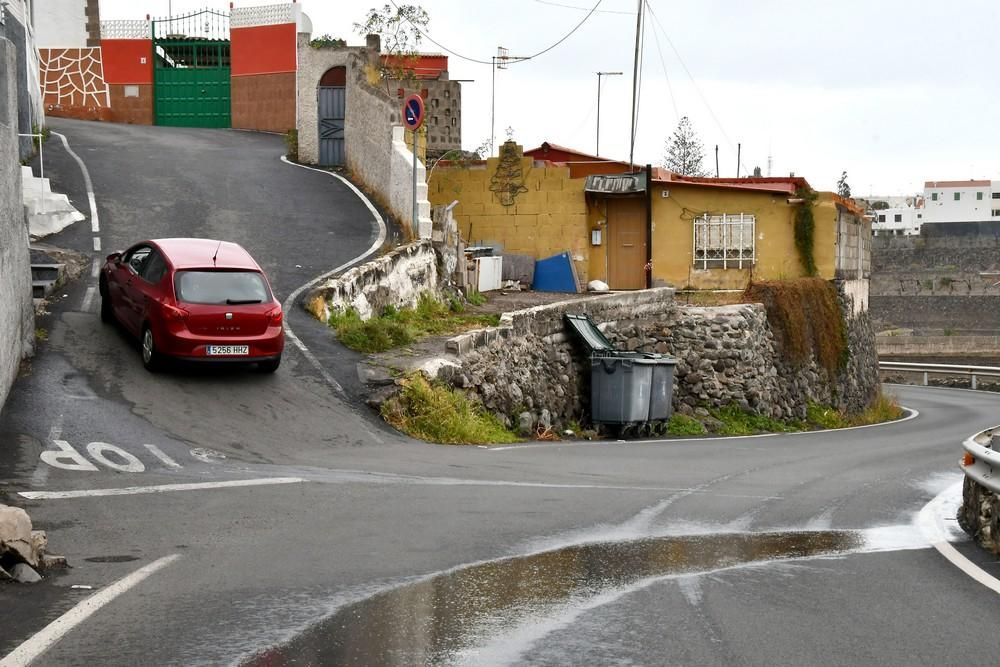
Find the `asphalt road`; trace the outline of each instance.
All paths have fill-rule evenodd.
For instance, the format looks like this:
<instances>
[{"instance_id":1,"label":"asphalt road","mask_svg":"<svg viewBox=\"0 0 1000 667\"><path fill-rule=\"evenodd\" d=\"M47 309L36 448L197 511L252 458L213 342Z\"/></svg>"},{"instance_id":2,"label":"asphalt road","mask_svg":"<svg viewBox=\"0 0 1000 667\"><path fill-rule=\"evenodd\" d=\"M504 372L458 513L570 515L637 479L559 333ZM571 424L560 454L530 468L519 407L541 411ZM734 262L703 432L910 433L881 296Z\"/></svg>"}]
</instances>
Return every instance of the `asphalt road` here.
<instances>
[{"instance_id":1,"label":"asphalt road","mask_svg":"<svg viewBox=\"0 0 1000 667\"><path fill-rule=\"evenodd\" d=\"M491 449L426 445L399 437L359 406L350 364L321 325L294 313L288 321L346 392L340 393L293 347L274 377L244 372L181 371L151 376L143 370L135 342L99 321L89 273L52 304L43 344L0 415L0 495L28 510L73 567L35 586L0 586L0 655L14 650L84 598L149 565L159 568L54 642L37 664L341 664L995 664L1000 644L995 628L997 596L931 550L914 517L932 498L961 479L956 466L961 438L1000 422L1000 395L949 390L892 388L920 416L900 423L850 431L702 441L555 443ZM334 178L281 163L282 138L241 132L140 127L52 120L90 170L100 214L101 252L94 252L89 221L46 240L96 256L147 237L194 235L229 238L244 244L268 271L282 300L310 279L365 252L376 237L370 212ZM86 212L87 197L77 165L60 147L47 148L47 175ZM20 493L86 492L163 485L217 485L241 480L254 483L137 494L23 498ZM67 469L45 463L40 454L71 449L93 470ZM995 575L998 563L956 537L962 550Z\"/></svg>"}]
</instances>

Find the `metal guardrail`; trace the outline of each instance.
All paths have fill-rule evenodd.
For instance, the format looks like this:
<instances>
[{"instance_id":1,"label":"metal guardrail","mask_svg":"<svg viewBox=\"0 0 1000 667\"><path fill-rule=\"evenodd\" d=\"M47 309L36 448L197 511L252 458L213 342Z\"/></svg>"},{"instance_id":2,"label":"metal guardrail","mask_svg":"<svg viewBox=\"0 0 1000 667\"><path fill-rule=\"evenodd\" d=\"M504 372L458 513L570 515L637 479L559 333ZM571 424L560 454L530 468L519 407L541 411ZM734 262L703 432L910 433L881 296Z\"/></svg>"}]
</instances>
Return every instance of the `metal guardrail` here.
<instances>
[{"instance_id":1,"label":"metal guardrail","mask_svg":"<svg viewBox=\"0 0 1000 667\"><path fill-rule=\"evenodd\" d=\"M923 374L923 385L927 387L930 374L953 375L971 376L971 386L973 390L977 389L977 377L1000 377L1000 367L979 366L969 365L936 364L879 361L880 370L893 370L905 372L918 372Z\"/></svg>"},{"instance_id":2,"label":"metal guardrail","mask_svg":"<svg viewBox=\"0 0 1000 667\"><path fill-rule=\"evenodd\" d=\"M960 464L966 476L994 493L1000 494L1000 477L995 469L1000 467L1000 451L993 448L994 438L1000 445L1000 425L969 437L962 443L965 454ZM977 377L1000 377L1000 368L996 367L946 364L933 364L879 361L880 370L895 370L905 372L923 372L923 385L927 386L929 374L961 375L971 376L971 388L975 390L977 386Z\"/></svg>"},{"instance_id":3,"label":"metal guardrail","mask_svg":"<svg viewBox=\"0 0 1000 667\"><path fill-rule=\"evenodd\" d=\"M1000 436L995 436L994 432L1000 431L1000 427L994 427L966 439L963 444L966 453L962 461L962 467L966 476L994 493L1000 493L1000 480L997 476L995 468L1000 464L1000 452L992 448L992 442L994 437L1000 442Z\"/></svg>"}]
</instances>

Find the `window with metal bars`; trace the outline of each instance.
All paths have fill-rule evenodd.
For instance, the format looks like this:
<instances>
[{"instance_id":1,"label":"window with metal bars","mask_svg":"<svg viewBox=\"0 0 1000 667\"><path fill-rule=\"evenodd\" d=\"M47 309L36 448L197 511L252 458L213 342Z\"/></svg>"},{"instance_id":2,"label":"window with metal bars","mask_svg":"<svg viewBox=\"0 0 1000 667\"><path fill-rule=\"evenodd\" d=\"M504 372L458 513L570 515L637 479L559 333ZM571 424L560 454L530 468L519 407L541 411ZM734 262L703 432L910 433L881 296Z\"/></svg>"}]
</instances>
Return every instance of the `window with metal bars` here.
<instances>
[{"instance_id":1,"label":"window with metal bars","mask_svg":"<svg viewBox=\"0 0 1000 667\"><path fill-rule=\"evenodd\" d=\"M703 269L715 268L730 269L750 268L755 261L755 215L740 213L738 214L704 215L694 220L693 254L695 267Z\"/></svg>"}]
</instances>

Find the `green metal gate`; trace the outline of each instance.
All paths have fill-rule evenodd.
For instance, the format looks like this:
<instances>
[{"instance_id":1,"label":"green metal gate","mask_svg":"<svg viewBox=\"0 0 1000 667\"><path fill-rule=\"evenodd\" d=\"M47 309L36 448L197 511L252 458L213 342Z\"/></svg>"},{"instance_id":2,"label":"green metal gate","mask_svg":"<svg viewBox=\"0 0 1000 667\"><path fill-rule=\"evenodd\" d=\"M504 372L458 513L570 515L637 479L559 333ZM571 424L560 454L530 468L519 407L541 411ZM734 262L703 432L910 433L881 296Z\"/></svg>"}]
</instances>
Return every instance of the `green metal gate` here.
<instances>
[{"instance_id":1,"label":"green metal gate","mask_svg":"<svg viewBox=\"0 0 1000 667\"><path fill-rule=\"evenodd\" d=\"M155 124L169 126L227 128L231 126L230 59L229 18L226 13L204 10L193 14L152 21L154 71L154 112Z\"/></svg>"}]
</instances>

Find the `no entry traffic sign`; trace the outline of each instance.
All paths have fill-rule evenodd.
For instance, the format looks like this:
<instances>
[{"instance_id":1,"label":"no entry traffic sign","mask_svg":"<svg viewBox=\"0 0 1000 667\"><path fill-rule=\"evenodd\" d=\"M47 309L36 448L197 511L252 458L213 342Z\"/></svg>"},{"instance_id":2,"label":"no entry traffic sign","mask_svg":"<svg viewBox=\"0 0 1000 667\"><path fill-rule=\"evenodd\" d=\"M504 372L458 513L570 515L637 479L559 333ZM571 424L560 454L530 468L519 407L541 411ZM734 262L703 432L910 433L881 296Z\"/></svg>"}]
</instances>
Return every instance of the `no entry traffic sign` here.
<instances>
[{"instance_id":1,"label":"no entry traffic sign","mask_svg":"<svg viewBox=\"0 0 1000 667\"><path fill-rule=\"evenodd\" d=\"M420 95L412 94L405 99L403 105L403 122L407 129L416 130L421 126L424 119L425 111L424 101Z\"/></svg>"}]
</instances>

